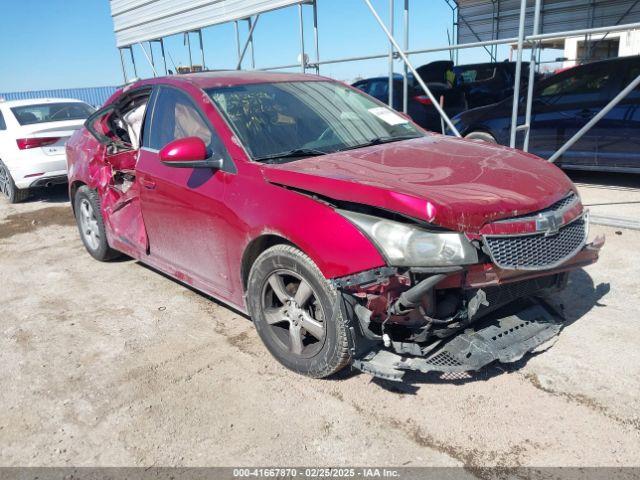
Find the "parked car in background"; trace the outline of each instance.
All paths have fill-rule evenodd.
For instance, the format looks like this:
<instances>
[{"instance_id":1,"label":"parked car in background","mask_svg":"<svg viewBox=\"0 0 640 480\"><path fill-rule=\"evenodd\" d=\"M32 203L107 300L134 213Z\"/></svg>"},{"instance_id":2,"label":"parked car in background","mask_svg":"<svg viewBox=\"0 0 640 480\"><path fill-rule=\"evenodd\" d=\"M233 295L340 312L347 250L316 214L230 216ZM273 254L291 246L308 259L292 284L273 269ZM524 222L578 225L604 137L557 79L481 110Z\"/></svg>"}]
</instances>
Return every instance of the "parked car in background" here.
<instances>
[{"instance_id":1,"label":"parked car in background","mask_svg":"<svg viewBox=\"0 0 640 480\"><path fill-rule=\"evenodd\" d=\"M463 92L469 109L496 103L513 96L513 89L515 81L515 62L492 62L454 66L453 70L455 74L455 87ZM522 62L521 88L525 88L528 82L529 68L529 62Z\"/></svg>"},{"instance_id":2,"label":"parked car in background","mask_svg":"<svg viewBox=\"0 0 640 480\"><path fill-rule=\"evenodd\" d=\"M408 105L407 114L420 126L430 131L442 132L442 124L440 116L429 98L421 87L415 81L413 75L408 74ZM443 97L444 108L449 116L453 116L465 110L466 106L464 96L449 87L445 80L445 69L439 69L436 77L432 69L430 75L423 79L437 100ZM375 77L354 82L353 86L361 90L384 103L388 104L389 94L389 82L388 77ZM403 76L395 74L393 84L393 108L398 111L403 111Z\"/></svg>"},{"instance_id":3,"label":"parked car in background","mask_svg":"<svg viewBox=\"0 0 640 480\"><path fill-rule=\"evenodd\" d=\"M82 101L71 99L56 99L50 98L9 101L0 101L0 191L12 204L26 199L30 188L47 186L67 182L67 173L64 145L73 132L82 126L86 118L96 110Z\"/></svg>"},{"instance_id":4,"label":"parked car in background","mask_svg":"<svg viewBox=\"0 0 640 480\"><path fill-rule=\"evenodd\" d=\"M536 85L533 98L529 151L543 158L548 158L576 133L618 93L640 73L640 56L633 56L600 61L575 67L544 79ZM567 169L640 172L640 89L636 89L627 96L566 152L558 159L557 164ZM453 119L454 124L463 136L505 145L509 144L512 103L510 98L497 104L464 112ZM520 100L518 124L524 124L525 94ZM520 131L517 136L516 146L522 148L525 133Z\"/></svg>"},{"instance_id":5,"label":"parked car in background","mask_svg":"<svg viewBox=\"0 0 640 480\"><path fill-rule=\"evenodd\" d=\"M108 260L122 252L251 315L265 347L287 368L314 377L326 377L349 364L383 378L400 379L404 370L436 371L475 370L494 360L514 361L561 331L552 314L529 297L563 288L569 271L596 261L601 240L587 245L588 219L572 182L558 168L534 156L506 148L426 133L412 122L358 90L326 78L305 75L234 71L196 74L141 80L116 93L67 143L70 197L81 238L88 252L98 260ZM512 305L514 313L471 335L475 323L508 303L528 297L527 305Z\"/></svg>"}]
</instances>

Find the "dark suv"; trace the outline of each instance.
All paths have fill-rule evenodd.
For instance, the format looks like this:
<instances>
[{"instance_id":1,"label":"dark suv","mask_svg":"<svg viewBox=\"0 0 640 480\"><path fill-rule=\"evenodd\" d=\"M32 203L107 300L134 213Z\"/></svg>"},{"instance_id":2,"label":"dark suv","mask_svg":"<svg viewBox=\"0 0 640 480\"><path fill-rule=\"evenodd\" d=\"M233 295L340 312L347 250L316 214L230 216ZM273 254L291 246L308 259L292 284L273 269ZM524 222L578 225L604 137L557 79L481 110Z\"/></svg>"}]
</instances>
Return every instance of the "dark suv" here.
<instances>
[{"instance_id":1,"label":"dark suv","mask_svg":"<svg viewBox=\"0 0 640 480\"><path fill-rule=\"evenodd\" d=\"M564 144L611 100L615 95L640 74L640 55L601 61L578 66L549 77L537 83L534 91L529 151L547 159ZM562 168L571 169L640 172L640 89L636 88L568 150L557 162ZM462 135L505 145L509 144L512 99L508 98L500 103L467 111L454 118L453 122ZM518 124L524 124L525 100L524 91L520 100ZM525 133L520 131L517 136L516 146L522 148Z\"/></svg>"}]
</instances>

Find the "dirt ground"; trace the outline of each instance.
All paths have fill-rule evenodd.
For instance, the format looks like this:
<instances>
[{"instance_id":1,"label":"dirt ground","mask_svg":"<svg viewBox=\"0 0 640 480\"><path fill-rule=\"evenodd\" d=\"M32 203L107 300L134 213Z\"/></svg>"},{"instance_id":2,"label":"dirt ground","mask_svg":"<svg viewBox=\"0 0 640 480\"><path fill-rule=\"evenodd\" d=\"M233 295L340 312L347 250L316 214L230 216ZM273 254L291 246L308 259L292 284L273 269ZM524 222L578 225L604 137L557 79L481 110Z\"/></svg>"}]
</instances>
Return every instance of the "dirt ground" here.
<instances>
[{"instance_id":1,"label":"dirt ground","mask_svg":"<svg viewBox=\"0 0 640 480\"><path fill-rule=\"evenodd\" d=\"M97 263L83 250L63 188L54 190L14 207L0 200L0 466L212 466L264 465L435 466L465 465L471 471L486 466L640 466L640 255L640 232L593 226L591 235L604 232L608 239L600 263L572 274L569 287L555 302L565 304L568 325L552 348L510 366L493 366L469 376L445 380L436 375L412 375L408 384L397 386L348 371L331 380L311 380L286 371L264 349L249 319L133 261Z\"/></svg>"}]
</instances>

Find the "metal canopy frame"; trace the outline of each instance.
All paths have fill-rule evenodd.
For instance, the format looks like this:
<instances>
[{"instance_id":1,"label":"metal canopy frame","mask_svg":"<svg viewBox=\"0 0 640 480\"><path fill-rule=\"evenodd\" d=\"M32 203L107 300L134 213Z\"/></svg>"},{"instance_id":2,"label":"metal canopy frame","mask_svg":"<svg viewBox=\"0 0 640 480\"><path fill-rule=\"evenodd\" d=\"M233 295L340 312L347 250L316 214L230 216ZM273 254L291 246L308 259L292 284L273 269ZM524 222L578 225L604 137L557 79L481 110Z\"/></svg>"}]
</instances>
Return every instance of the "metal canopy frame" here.
<instances>
[{"instance_id":1,"label":"metal canopy frame","mask_svg":"<svg viewBox=\"0 0 640 480\"><path fill-rule=\"evenodd\" d=\"M370 0L362 0L388 40L388 53L321 60L318 33L317 0L305 0L297 4L299 29L300 54L298 63L261 68L260 70L278 70L298 68L304 73L313 68L318 75L323 65L387 58L389 70L389 105L393 107L393 90L394 62L397 58L403 62L403 111L407 113L408 99L408 75L410 71L442 118L443 132L445 124L451 133L459 137L460 133L446 113L440 101L436 99L410 60L411 55L448 51L451 59L457 63L459 50L483 47L495 62L498 45L516 44L516 62L510 136L510 147L516 147L517 132L524 131L523 151L528 151L529 147L535 72L539 64L538 57L544 41L602 33L606 34L640 28L640 22L623 24L621 18L615 25L547 33L539 33L544 0L535 0L532 35L525 35L525 28L528 0L520 0L517 37L482 40L460 13L456 0L443 0L452 11L452 35L448 45L413 50L409 50L409 34L410 0L403 0L403 47L397 42L394 29L395 0L388 0L389 10L389 25L385 24ZM241 69L247 50L251 51L251 68L255 70L255 57L253 35L260 16L259 12L253 16L232 20L235 25L235 39L237 54L237 69ZM640 84L640 76L638 76L553 155L549 159L550 163L555 161L636 87ZM520 106L520 82L522 70L523 49L531 49L528 81L523 124L518 125ZM313 13L314 61L310 62L306 53L304 29L304 6L312 7ZM163 38L148 40L149 55L142 43L138 43L155 76L157 72L152 45L159 42L165 74L168 73ZM189 52L190 66L193 67L189 34L198 33L203 69L205 69L205 56L201 29L183 32ZM128 49L134 74L137 78L137 70L132 45L119 47L124 79L128 81L123 51ZM479 41L461 44L456 43L461 23ZM242 47L239 25L241 21L247 21L248 31ZM490 0L498 7L501 0ZM496 31L497 26L492 24L492 30Z\"/></svg>"}]
</instances>

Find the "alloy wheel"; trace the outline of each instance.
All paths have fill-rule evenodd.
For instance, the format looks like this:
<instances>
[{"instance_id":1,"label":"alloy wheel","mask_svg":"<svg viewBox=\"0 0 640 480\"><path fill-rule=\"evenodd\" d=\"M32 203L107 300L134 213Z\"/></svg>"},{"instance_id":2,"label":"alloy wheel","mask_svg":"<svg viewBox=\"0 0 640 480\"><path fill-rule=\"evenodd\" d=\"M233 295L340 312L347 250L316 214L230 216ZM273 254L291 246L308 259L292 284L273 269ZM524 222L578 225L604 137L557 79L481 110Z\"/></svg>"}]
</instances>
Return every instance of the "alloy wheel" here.
<instances>
[{"instance_id":1,"label":"alloy wheel","mask_svg":"<svg viewBox=\"0 0 640 480\"><path fill-rule=\"evenodd\" d=\"M13 187L10 175L8 170L4 164L0 163L0 193L1 193L8 198L10 198L12 194Z\"/></svg>"},{"instance_id":2,"label":"alloy wheel","mask_svg":"<svg viewBox=\"0 0 640 480\"><path fill-rule=\"evenodd\" d=\"M262 309L265 319L271 330L271 334L277 339L282 348L295 355L306 357L311 357L320 351L324 342L326 334L325 316L316 293L310 283L293 271L285 270L278 270L270 275L264 285L261 302Z\"/></svg>"},{"instance_id":3,"label":"alloy wheel","mask_svg":"<svg viewBox=\"0 0 640 480\"><path fill-rule=\"evenodd\" d=\"M85 198L81 200L79 216L82 234L89 248L93 250L98 250L100 243L100 231L94 209L88 199Z\"/></svg>"}]
</instances>

